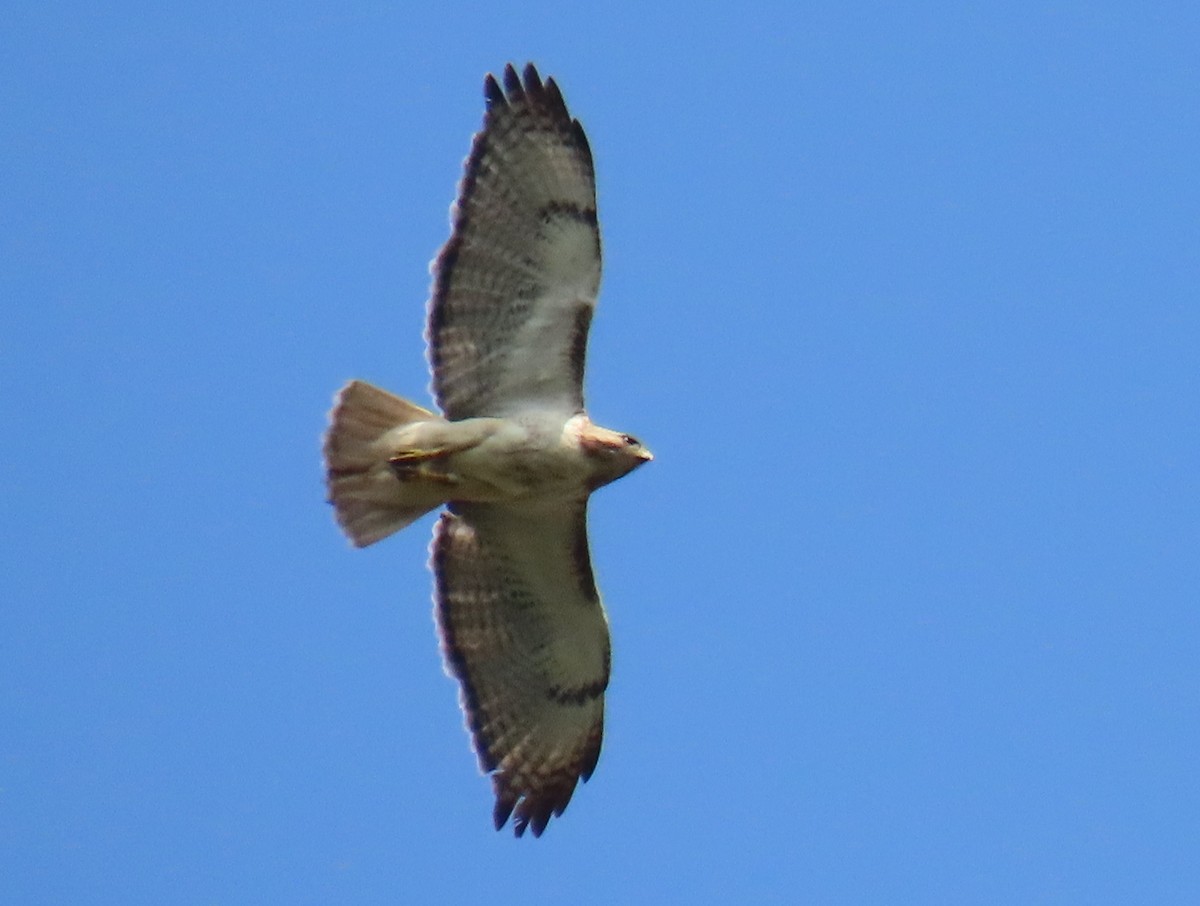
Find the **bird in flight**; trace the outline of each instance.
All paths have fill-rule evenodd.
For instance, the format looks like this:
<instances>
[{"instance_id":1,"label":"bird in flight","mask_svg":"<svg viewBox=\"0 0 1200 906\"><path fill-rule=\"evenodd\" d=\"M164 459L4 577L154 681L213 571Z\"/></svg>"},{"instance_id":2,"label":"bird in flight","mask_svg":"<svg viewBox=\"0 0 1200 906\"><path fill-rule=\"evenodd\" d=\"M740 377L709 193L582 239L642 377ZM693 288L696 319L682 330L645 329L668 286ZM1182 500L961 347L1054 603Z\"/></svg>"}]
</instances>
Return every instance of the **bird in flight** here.
<instances>
[{"instance_id":1,"label":"bird in flight","mask_svg":"<svg viewBox=\"0 0 1200 906\"><path fill-rule=\"evenodd\" d=\"M447 670L459 681L461 703L481 768L492 777L497 830L512 817L515 833L539 835L567 806L580 779L587 781L596 766L601 746L605 691L610 675L610 635L590 561L585 515L590 494L653 458L637 438L593 424L584 409L583 384L586 345L602 272L592 155L581 124L570 115L554 79L543 81L531 63L520 76L512 66L484 81L486 111L482 128L475 136L451 215L452 234L434 261L426 340L438 415L363 381L352 381L337 394L324 444L328 494L340 525L354 546L369 546L442 506L431 548L437 626Z\"/></svg>"}]
</instances>

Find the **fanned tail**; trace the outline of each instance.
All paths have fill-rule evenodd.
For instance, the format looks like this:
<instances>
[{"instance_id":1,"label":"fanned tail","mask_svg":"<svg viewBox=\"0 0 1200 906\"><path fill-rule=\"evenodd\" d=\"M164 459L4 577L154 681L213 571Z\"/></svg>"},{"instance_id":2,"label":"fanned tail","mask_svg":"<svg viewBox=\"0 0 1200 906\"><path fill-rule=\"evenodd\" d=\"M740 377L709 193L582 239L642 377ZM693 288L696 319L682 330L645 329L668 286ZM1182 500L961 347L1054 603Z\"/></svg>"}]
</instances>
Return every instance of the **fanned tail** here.
<instances>
[{"instance_id":1,"label":"fanned tail","mask_svg":"<svg viewBox=\"0 0 1200 906\"><path fill-rule=\"evenodd\" d=\"M418 421L439 420L437 415L368 383L356 380L349 383L337 394L324 444L324 454L329 502L334 506L338 523L355 547L366 547L403 528L444 502L445 498L438 489L423 482L400 482L389 461L393 453L386 442L388 434L398 427Z\"/></svg>"}]
</instances>

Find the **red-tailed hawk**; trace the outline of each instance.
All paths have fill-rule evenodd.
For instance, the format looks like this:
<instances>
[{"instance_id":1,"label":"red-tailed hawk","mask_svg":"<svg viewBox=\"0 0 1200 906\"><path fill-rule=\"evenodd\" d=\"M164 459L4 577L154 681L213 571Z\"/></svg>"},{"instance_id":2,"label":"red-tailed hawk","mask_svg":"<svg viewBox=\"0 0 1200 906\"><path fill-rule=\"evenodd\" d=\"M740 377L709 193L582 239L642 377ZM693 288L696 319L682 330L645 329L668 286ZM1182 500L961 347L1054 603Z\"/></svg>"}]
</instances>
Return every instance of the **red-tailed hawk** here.
<instances>
[{"instance_id":1,"label":"red-tailed hawk","mask_svg":"<svg viewBox=\"0 0 1200 906\"><path fill-rule=\"evenodd\" d=\"M452 216L452 235L436 259L427 337L438 415L361 381L352 382L338 394L324 448L329 496L340 524L355 546L370 545L444 504L431 547L437 619L446 666L460 682L462 706L483 771L490 772L496 798L494 817L498 830L513 815L515 833L540 835L551 817L563 813L579 780L590 778L599 756L611 651L607 622L594 582L585 530L588 495L653 458L636 438L593 425L584 410L582 387L586 341L600 283L601 257L592 157L583 129L569 114L554 80L543 82L531 64L520 77L509 64L500 83L490 74L485 80L486 116L472 147Z\"/></svg>"}]
</instances>

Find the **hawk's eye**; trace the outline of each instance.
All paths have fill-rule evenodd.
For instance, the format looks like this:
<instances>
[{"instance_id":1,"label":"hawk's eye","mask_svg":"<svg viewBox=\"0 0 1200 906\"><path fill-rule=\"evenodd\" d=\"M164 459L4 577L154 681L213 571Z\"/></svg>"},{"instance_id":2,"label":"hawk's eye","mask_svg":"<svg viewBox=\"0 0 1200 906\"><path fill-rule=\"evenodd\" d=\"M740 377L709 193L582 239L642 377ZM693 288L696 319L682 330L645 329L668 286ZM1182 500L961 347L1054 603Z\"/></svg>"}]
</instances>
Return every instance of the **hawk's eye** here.
<instances>
[{"instance_id":1,"label":"hawk's eye","mask_svg":"<svg viewBox=\"0 0 1200 906\"><path fill-rule=\"evenodd\" d=\"M637 446L641 444L636 438L631 435L627 434L622 434L621 437L623 442L628 446Z\"/></svg>"}]
</instances>

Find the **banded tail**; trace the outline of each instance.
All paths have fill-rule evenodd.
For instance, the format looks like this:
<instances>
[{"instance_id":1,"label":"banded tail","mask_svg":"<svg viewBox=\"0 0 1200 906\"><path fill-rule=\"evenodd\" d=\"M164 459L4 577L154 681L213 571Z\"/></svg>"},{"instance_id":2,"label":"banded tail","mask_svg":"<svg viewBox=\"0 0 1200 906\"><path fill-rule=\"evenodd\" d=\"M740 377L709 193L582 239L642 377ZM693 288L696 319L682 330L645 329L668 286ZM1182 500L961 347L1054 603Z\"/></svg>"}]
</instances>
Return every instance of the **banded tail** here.
<instances>
[{"instance_id":1,"label":"banded tail","mask_svg":"<svg viewBox=\"0 0 1200 906\"><path fill-rule=\"evenodd\" d=\"M401 426L420 421L441 420L437 415L368 383L356 380L349 383L337 394L323 448L329 501L335 508L337 522L356 547L368 546L400 530L446 501L441 489L424 482L401 482L389 461L395 452L387 443L389 433Z\"/></svg>"}]
</instances>

